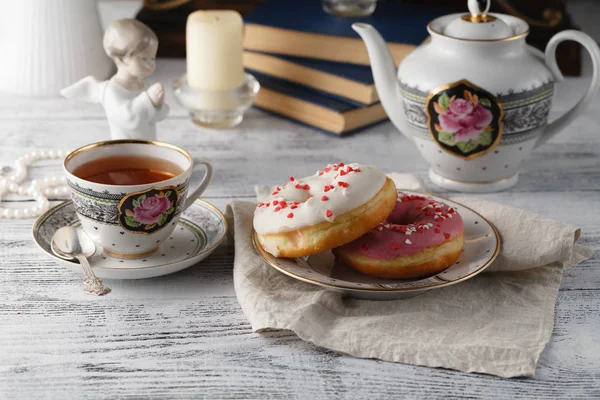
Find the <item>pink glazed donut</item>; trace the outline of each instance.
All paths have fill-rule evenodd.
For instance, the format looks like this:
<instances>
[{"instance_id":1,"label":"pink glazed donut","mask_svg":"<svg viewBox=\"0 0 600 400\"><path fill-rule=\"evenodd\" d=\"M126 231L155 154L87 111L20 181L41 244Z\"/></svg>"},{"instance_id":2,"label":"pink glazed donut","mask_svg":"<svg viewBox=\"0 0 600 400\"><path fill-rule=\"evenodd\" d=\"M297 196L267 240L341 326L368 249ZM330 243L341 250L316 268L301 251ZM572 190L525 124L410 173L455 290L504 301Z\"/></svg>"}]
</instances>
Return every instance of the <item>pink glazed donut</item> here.
<instances>
[{"instance_id":1,"label":"pink glazed donut","mask_svg":"<svg viewBox=\"0 0 600 400\"><path fill-rule=\"evenodd\" d=\"M444 203L423 196L398 192L397 203L388 218L377 227L361 237L334 250L335 254L356 271L369 275L385 278L400 279L420 278L437 274L452 265L459 258L464 242L464 228L462 218L455 209Z\"/></svg>"}]
</instances>

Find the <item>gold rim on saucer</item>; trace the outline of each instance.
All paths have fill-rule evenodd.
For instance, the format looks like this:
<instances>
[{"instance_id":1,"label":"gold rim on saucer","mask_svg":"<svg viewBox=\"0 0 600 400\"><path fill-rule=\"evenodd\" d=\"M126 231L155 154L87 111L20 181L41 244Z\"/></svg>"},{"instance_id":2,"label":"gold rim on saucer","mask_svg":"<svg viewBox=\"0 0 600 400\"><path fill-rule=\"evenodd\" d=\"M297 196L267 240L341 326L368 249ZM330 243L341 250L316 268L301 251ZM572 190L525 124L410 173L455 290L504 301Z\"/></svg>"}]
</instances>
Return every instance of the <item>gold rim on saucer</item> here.
<instances>
[{"instance_id":1,"label":"gold rim on saucer","mask_svg":"<svg viewBox=\"0 0 600 400\"><path fill-rule=\"evenodd\" d=\"M174 262L169 262L156 265L129 267L126 270L143 270L164 267L206 254L212 252L216 247L220 245L227 236L228 230L226 219L222 212L217 208L208 202L197 198L195 202L210 210L216 214L218 218L223 222L223 230L221 236L217 238L211 246L206 246L195 252L188 258ZM76 261L62 259L56 255L51 251L44 249L44 243L40 240L39 231L48 218L50 217L61 208L66 207L72 204L72 200L67 200L56 205L38 217L34 223L32 229L32 235L35 242L43 251L58 261L78 265ZM192 219L184 219L182 215L178 223L185 225L188 229L193 230L196 225ZM125 269L103 266L93 266L94 270L109 270L122 271ZM116 262L122 258L121 257L112 259ZM207 236L203 230L200 235ZM206 237L203 237L204 241L206 242ZM137 255L135 259L140 258ZM192 227L188 226L192 223Z\"/></svg>"}]
</instances>

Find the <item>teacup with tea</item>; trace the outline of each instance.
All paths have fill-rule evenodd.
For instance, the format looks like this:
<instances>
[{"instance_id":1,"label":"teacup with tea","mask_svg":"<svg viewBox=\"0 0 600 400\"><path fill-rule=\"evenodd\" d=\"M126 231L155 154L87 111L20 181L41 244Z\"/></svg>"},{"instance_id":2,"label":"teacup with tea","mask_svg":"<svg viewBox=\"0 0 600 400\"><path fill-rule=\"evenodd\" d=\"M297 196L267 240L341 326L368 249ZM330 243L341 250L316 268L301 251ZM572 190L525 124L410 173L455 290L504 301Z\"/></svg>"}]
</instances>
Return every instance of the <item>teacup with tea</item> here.
<instances>
[{"instance_id":1,"label":"teacup with tea","mask_svg":"<svg viewBox=\"0 0 600 400\"><path fill-rule=\"evenodd\" d=\"M113 140L88 145L75 150L65 158L64 167L72 199L83 229L110 256L121 258L134 258L143 257L157 250L160 244L170 236L181 214L199 197L209 184L213 173L212 164L206 160L195 160L184 150L168 143L139 140ZM188 195L189 184L195 162L202 165L207 169L200 185Z\"/></svg>"}]
</instances>

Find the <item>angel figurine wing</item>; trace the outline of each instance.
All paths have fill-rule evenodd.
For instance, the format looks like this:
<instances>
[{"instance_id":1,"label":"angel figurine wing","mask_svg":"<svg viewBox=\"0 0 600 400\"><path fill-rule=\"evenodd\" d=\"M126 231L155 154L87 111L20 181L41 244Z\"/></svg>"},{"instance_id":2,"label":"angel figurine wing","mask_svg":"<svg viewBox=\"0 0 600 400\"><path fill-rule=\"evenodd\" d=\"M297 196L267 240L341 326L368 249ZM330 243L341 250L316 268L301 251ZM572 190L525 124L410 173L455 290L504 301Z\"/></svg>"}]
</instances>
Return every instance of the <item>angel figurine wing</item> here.
<instances>
[{"instance_id":1,"label":"angel figurine wing","mask_svg":"<svg viewBox=\"0 0 600 400\"><path fill-rule=\"evenodd\" d=\"M106 82L107 81L99 81L92 76L88 76L75 83L59 91L64 98L82 100L93 103L101 103Z\"/></svg>"}]
</instances>

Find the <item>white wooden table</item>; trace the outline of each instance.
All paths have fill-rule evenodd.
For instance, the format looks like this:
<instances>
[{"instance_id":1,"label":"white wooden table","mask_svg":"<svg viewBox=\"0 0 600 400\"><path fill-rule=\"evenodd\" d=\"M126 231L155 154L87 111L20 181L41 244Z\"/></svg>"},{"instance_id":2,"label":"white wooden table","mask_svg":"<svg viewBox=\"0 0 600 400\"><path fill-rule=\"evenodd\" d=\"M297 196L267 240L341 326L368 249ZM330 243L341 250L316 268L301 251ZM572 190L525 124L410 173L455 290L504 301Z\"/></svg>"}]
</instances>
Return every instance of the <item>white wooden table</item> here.
<instances>
[{"instance_id":1,"label":"white wooden table","mask_svg":"<svg viewBox=\"0 0 600 400\"><path fill-rule=\"evenodd\" d=\"M476 397L493 398L600 398L600 259L598 255L567 273L558 296L555 333L541 360L536 379L505 380L494 377L359 359L318 348L287 332L253 334L237 303L232 282L232 246L223 246L202 263L181 272L166 277L137 281L110 281L113 292L102 299L83 294L81 279L36 248L31 238L32 220L0 220L0 399L65 398L173 398L290 397L295 398ZM223 210L229 199L252 199L255 182L274 184L293 174L301 177L334 160L374 163L387 171L414 172L426 178L426 165L407 140L387 122L350 138L338 139L253 109L237 129L225 131L202 130L193 125L168 92L173 109L170 118L159 125L159 138L186 147L192 154L213 160L217 173L204 198ZM597 106L561 135L539 148L523 165L520 183L510 191L481 197L528 209L582 227L582 244L600 250L600 114ZM71 148L107 138L108 128L100 107L58 99L25 99L0 96L0 160L5 164L31 149ZM559 87L555 110L561 111L576 99L585 84L585 79L572 79ZM185 68L183 61L160 60L156 78L168 83ZM57 162L34 164L32 177L61 172ZM13 201L15 206L31 203Z\"/></svg>"},{"instance_id":2,"label":"white wooden table","mask_svg":"<svg viewBox=\"0 0 600 400\"><path fill-rule=\"evenodd\" d=\"M599 253L566 274L557 299L554 336L541 358L536 379L509 379L359 359L318 348L287 332L253 334L236 301L232 280L233 250L225 244L202 263L170 276L138 281L107 281L114 291L104 299L84 295L80 278L36 248L31 238L32 220L12 221L0 220L0 399L67 398L81 399L94 398L332 398L600 398L600 258ZM252 199L254 183L276 184L293 172L296 176L308 175L326 163L337 160L376 164L386 171L414 172L426 179L426 165L407 140L387 122L347 139L338 139L252 109L238 129L211 132L194 127L168 91L167 99L173 107L170 117L159 125L159 138L185 147L195 156L209 157L218 171L204 198L223 210L230 199ZM509 191L480 197L527 209L582 227L582 244L600 250L600 109L597 105L563 133L538 149L523 165L519 184ZM32 149L72 148L107 138L108 126L100 107L58 99L26 99L0 95L0 164L4 165ZM560 84L552 115L557 116L576 101L586 84L585 77ZM185 69L183 61L159 60L155 79L167 83ZM60 173L58 162L44 162L31 168L31 178ZM32 204L13 197L10 205L21 206Z\"/></svg>"}]
</instances>

